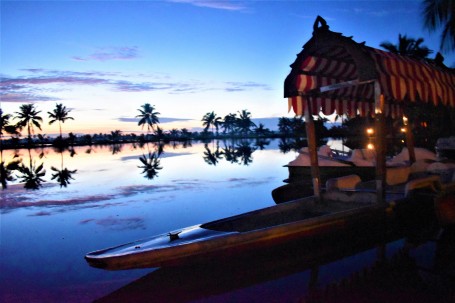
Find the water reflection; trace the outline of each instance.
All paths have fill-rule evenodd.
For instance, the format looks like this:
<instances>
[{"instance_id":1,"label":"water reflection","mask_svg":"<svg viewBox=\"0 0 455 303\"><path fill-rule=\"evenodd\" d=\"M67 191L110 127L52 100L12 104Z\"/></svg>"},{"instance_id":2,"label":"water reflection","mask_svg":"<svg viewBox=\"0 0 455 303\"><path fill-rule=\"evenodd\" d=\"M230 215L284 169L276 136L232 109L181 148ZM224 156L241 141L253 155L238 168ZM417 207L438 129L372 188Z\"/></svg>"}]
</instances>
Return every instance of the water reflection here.
<instances>
[{"instance_id":1,"label":"water reflection","mask_svg":"<svg viewBox=\"0 0 455 303\"><path fill-rule=\"evenodd\" d=\"M145 154L140 157L139 158L139 159L143 165L139 166L138 167L143 169L142 174L144 174L144 177L150 180L151 180L158 176L158 171L162 169L160 165L160 160L159 158L160 154L153 152L154 153L149 152L147 156Z\"/></svg>"},{"instance_id":2,"label":"water reflection","mask_svg":"<svg viewBox=\"0 0 455 303\"><path fill-rule=\"evenodd\" d=\"M42 187L42 183L46 181L41 177L45 177L46 172L44 168L44 163L37 164L32 158L30 149L28 149L29 161L28 166L23 163L23 161L18 165L17 170L20 173L18 177L20 182L24 182L24 188L36 190ZM41 158L45 155L42 152L39 157Z\"/></svg>"},{"instance_id":3,"label":"water reflection","mask_svg":"<svg viewBox=\"0 0 455 303\"><path fill-rule=\"evenodd\" d=\"M228 162L234 164L238 164L247 166L253 162L253 154L258 148L261 150L265 149L266 145L270 144L270 141L262 140L258 140L254 141L250 140L240 140L240 142L232 141L223 141L224 147L220 148L218 140L215 147L210 148L208 143L204 143L204 148L203 159L207 164L216 166L223 158Z\"/></svg>"},{"instance_id":4,"label":"water reflection","mask_svg":"<svg viewBox=\"0 0 455 303\"><path fill-rule=\"evenodd\" d=\"M73 174L76 174L77 170L70 170L65 167L64 166L64 162L63 151L65 150L59 150L59 151L61 158L61 162L60 169L57 168L53 166L51 166L51 170L55 172L52 176L51 180L55 180L59 182L61 188L62 187L67 187L69 183L70 185L70 180L76 180L73 178ZM77 154L76 153L75 151L72 147L69 151L70 151L70 156L73 157Z\"/></svg>"},{"instance_id":5,"label":"water reflection","mask_svg":"<svg viewBox=\"0 0 455 303\"><path fill-rule=\"evenodd\" d=\"M451 286L455 278L453 268L451 272L441 272L436 266L432 268L418 259L422 246L436 244L436 249L449 246L452 252L455 246L453 239L448 242L441 239L427 242L433 238L426 238L424 242L413 242L408 238L401 239L397 234L391 235L386 239L374 237L365 237L358 239L355 233L339 239L318 244L316 250L315 243L309 247L307 242L289 244L272 250L265 250L224 261L208 261L202 264L160 268L94 302L188 302L192 301L209 302L270 302L277 298L282 302L412 302L451 302L455 293ZM356 241L345 241L350 238ZM435 287L434 283L438 283L439 287ZM427 271L433 271L430 276Z\"/></svg>"}]
</instances>

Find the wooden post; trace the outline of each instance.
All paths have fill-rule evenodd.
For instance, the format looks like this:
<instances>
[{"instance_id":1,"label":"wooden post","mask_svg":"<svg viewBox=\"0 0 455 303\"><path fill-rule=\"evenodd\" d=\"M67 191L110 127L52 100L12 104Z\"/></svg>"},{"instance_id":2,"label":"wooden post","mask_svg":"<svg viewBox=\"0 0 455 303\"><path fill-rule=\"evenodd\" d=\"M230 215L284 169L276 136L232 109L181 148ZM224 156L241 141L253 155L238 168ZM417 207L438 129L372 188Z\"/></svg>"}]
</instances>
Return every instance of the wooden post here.
<instances>
[{"instance_id":1,"label":"wooden post","mask_svg":"<svg viewBox=\"0 0 455 303\"><path fill-rule=\"evenodd\" d=\"M375 144L376 156L376 184L377 198L379 203L385 202L386 169L385 156L386 152L385 135L386 137L385 130L384 105L384 97L381 93L380 87L378 81L375 81L374 85L375 97L375 128L376 140Z\"/></svg>"},{"instance_id":2,"label":"wooden post","mask_svg":"<svg viewBox=\"0 0 455 303\"><path fill-rule=\"evenodd\" d=\"M416 160L416 159L414 147L414 139L412 131L412 129L408 123L408 120L406 116L403 116L403 122L405 131L406 141L406 145L408 149L410 165L411 164L417 161Z\"/></svg>"},{"instance_id":3,"label":"wooden post","mask_svg":"<svg viewBox=\"0 0 455 303\"><path fill-rule=\"evenodd\" d=\"M312 180L314 195L319 201L320 197L320 175L318 161L317 148L316 143L315 128L313 118L311 112L312 112L310 98L306 98L307 105L304 113L305 117L306 134L308 145L310 159Z\"/></svg>"}]
</instances>

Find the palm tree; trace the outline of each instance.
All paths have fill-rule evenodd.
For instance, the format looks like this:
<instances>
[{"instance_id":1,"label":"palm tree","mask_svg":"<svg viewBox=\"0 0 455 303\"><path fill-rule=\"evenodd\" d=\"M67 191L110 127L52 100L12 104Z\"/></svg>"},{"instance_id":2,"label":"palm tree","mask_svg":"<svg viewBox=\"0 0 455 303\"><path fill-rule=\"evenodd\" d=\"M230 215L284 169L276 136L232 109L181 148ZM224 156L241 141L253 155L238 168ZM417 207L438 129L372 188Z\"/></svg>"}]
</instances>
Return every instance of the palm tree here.
<instances>
[{"instance_id":1,"label":"palm tree","mask_svg":"<svg viewBox=\"0 0 455 303\"><path fill-rule=\"evenodd\" d=\"M440 45L440 49L443 50L451 51L455 50L455 1L451 0L423 0L423 14L424 24L429 30L434 31L438 28L442 27L441 40Z\"/></svg>"},{"instance_id":2,"label":"palm tree","mask_svg":"<svg viewBox=\"0 0 455 303\"><path fill-rule=\"evenodd\" d=\"M20 111L15 113L17 114L16 118L20 120L17 124L17 125L21 130L23 127L27 127L28 135L28 143L30 144L32 141L31 136L33 132L33 126L35 126L39 129L41 130L41 126L40 121L41 123L43 119L38 115L41 111L37 111L37 110L34 105L35 104L22 104L20 107Z\"/></svg>"},{"instance_id":3,"label":"palm tree","mask_svg":"<svg viewBox=\"0 0 455 303\"><path fill-rule=\"evenodd\" d=\"M61 124L65 122L67 120L74 120L74 118L69 116L68 115L71 110L69 110L64 106L60 103L61 104L56 104L56 106L53 112L48 112L49 117L51 120L49 121L49 125L50 125L57 121L59 122L60 139L61 137L62 139L62 128Z\"/></svg>"},{"instance_id":4,"label":"palm tree","mask_svg":"<svg viewBox=\"0 0 455 303\"><path fill-rule=\"evenodd\" d=\"M239 117L237 120L237 126L240 132L246 134L250 132L251 128L252 127L256 127L255 123L251 121L251 113L246 110L241 110L243 111L239 112Z\"/></svg>"},{"instance_id":5,"label":"palm tree","mask_svg":"<svg viewBox=\"0 0 455 303\"><path fill-rule=\"evenodd\" d=\"M142 105L141 108L137 110L140 111L140 115L135 116L141 119L139 120L138 125L143 127L142 128L143 130L144 125L147 125L147 129L148 131L153 130L155 130L155 125L159 123L159 119L158 116L160 113L155 111L155 110L154 106L153 106L148 103Z\"/></svg>"},{"instance_id":6,"label":"palm tree","mask_svg":"<svg viewBox=\"0 0 455 303\"><path fill-rule=\"evenodd\" d=\"M263 136L267 135L271 133L270 129L266 128L264 124L263 123L259 123L259 126L254 130L255 134L259 136Z\"/></svg>"},{"instance_id":7,"label":"palm tree","mask_svg":"<svg viewBox=\"0 0 455 303\"><path fill-rule=\"evenodd\" d=\"M3 112L1 108L0 109L0 143L3 135L3 131L6 131L6 128L9 124L9 120L11 117L11 115L7 114L3 114Z\"/></svg>"},{"instance_id":8,"label":"palm tree","mask_svg":"<svg viewBox=\"0 0 455 303\"><path fill-rule=\"evenodd\" d=\"M379 45L383 48L393 53L404 56L407 56L419 59L423 59L428 57L433 51L427 47L422 45L425 39L421 38L416 39L412 38L409 38L405 35L399 34L398 39L398 44L394 44L388 41L383 42Z\"/></svg>"},{"instance_id":9,"label":"palm tree","mask_svg":"<svg viewBox=\"0 0 455 303\"><path fill-rule=\"evenodd\" d=\"M216 135L218 135L219 127L221 126L223 122L222 123L222 118L220 117L215 117L214 121L213 122L213 126L214 126L216 131Z\"/></svg>"},{"instance_id":10,"label":"palm tree","mask_svg":"<svg viewBox=\"0 0 455 303\"><path fill-rule=\"evenodd\" d=\"M225 130L222 132L227 133L225 132L232 133L235 129L235 128L237 120L237 114L234 113L230 113L224 117L224 120L222 124L222 128Z\"/></svg>"},{"instance_id":11,"label":"palm tree","mask_svg":"<svg viewBox=\"0 0 455 303\"><path fill-rule=\"evenodd\" d=\"M4 151L3 150L2 142L3 132L6 131L7 131L7 127L9 126L9 120L11 116L8 114L3 114L3 112L1 108L0 109L0 152ZM0 163L1 161L3 159L0 159Z\"/></svg>"},{"instance_id":12,"label":"palm tree","mask_svg":"<svg viewBox=\"0 0 455 303\"><path fill-rule=\"evenodd\" d=\"M203 126L205 126L204 131L205 132L207 132L209 127L215 124L216 115L213 111L209 113L206 113L203 117L201 121L203 122Z\"/></svg>"}]
</instances>

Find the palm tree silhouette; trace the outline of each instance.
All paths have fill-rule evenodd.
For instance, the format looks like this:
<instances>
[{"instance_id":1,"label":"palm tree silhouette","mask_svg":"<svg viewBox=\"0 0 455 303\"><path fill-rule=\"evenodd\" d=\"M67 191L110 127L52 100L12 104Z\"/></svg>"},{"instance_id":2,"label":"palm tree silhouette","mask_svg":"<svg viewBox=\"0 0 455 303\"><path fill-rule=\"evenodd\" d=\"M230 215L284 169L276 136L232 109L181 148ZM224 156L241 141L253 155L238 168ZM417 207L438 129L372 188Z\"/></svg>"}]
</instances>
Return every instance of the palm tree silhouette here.
<instances>
[{"instance_id":1,"label":"palm tree silhouette","mask_svg":"<svg viewBox=\"0 0 455 303\"><path fill-rule=\"evenodd\" d=\"M11 115L7 114L3 114L3 112L1 108L0 109L0 143L2 142L3 132L6 131L6 128L9 124L9 120L11 117ZM1 148L1 144L0 146Z\"/></svg>"},{"instance_id":2,"label":"palm tree silhouette","mask_svg":"<svg viewBox=\"0 0 455 303\"><path fill-rule=\"evenodd\" d=\"M218 144L217 145L215 150L216 151L212 153L212 152L208 146L207 142L204 146L205 150L203 154L204 155L203 157L204 161L210 165L212 165L216 166L221 158L222 158L222 152L220 152Z\"/></svg>"},{"instance_id":3,"label":"palm tree silhouette","mask_svg":"<svg viewBox=\"0 0 455 303\"><path fill-rule=\"evenodd\" d=\"M160 165L160 158L159 160L160 153L153 152L153 153L149 152L147 157L145 154L139 158L139 159L143 165L139 166L138 167L143 169L142 174L146 175L144 177L150 180L154 179L158 174L158 170L161 170L162 168Z\"/></svg>"},{"instance_id":4,"label":"palm tree silhouette","mask_svg":"<svg viewBox=\"0 0 455 303\"><path fill-rule=\"evenodd\" d=\"M20 120L17 124L17 125L21 130L23 127L27 127L28 135L28 142L30 145L32 141L31 136L32 132L33 134L33 126L35 126L39 129L41 130L41 123L43 119L38 115L41 111L37 111L37 110L34 105L35 104L22 104L20 107L20 111L15 113L17 114L16 118Z\"/></svg>"},{"instance_id":5,"label":"palm tree silhouette","mask_svg":"<svg viewBox=\"0 0 455 303\"><path fill-rule=\"evenodd\" d=\"M140 127L141 125L143 130L144 125L147 125L147 129L148 131L153 130L155 130L155 125L159 123L159 119L158 116L160 113L155 111L155 110L154 106L153 106L148 103L142 105L140 110L139 108L138 110L140 113L140 115L135 116L141 119L139 120L138 124Z\"/></svg>"},{"instance_id":6,"label":"palm tree silhouette","mask_svg":"<svg viewBox=\"0 0 455 303\"><path fill-rule=\"evenodd\" d=\"M229 133L233 133L235 130L236 125L237 121L237 114L233 113L230 113L224 117L224 120L222 124L222 128L224 129L224 133L228 132Z\"/></svg>"},{"instance_id":7,"label":"palm tree silhouette","mask_svg":"<svg viewBox=\"0 0 455 303\"><path fill-rule=\"evenodd\" d=\"M49 117L51 120L49 121L49 125L50 125L57 121L59 122L60 139L61 137L62 139L62 128L61 124L65 122L67 120L74 120L74 118L69 116L68 115L71 110L69 110L64 106L60 103L61 104L56 104L56 106L53 112L48 112Z\"/></svg>"},{"instance_id":8,"label":"palm tree silhouette","mask_svg":"<svg viewBox=\"0 0 455 303\"><path fill-rule=\"evenodd\" d=\"M216 117L216 115L213 110L212 112L206 113L203 117L201 121L203 122L204 130L204 132L207 132L210 126L214 125Z\"/></svg>"},{"instance_id":9,"label":"palm tree silhouette","mask_svg":"<svg viewBox=\"0 0 455 303\"><path fill-rule=\"evenodd\" d=\"M239 117L237 121L237 126L240 132L246 134L250 133L251 127L256 127L255 123L251 121L251 113L246 110L241 110L243 111L239 112Z\"/></svg>"},{"instance_id":10,"label":"palm tree silhouette","mask_svg":"<svg viewBox=\"0 0 455 303\"><path fill-rule=\"evenodd\" d=\"M398 54L404 56L408 56L419 59L423 59L428 57L433 51L427 47L422 45L425 39L421 38L416 39L412 38L409 38L405 35L399 34L398 39L398 44L394 44L388 41L383 42L379 45L383 48L393 53Z\"/></svg>"},{"instance_id":11,"label":"palm tree silhouette","mask_svg":"<svg viewBox=\"0 0 455 303\"><path fill-rule=\"evenodd\" d=\"M72 176L72 174L76 174L77 170L69 170L66 168L64 168L63 150L60 150L61 158L61 168L60 170L55 167L51 166L51 170L55 172L55 174L52 174L52 176L51 180L56 180L60 183L60 187L67 187L68 184L70 184L70 179L75 180Z\"/></svg>"},{"instance_id":12,"label":"palm tree silhouette","mask_svg":"<svg viewBox=\"0 0 455 303\"><path fill-rule=\"evenodd\" d=\"M238 155L235 148L234 149L233 145L225 145L225 146L223 149L222 153L224 156L225 160L231 163L238 163Z\"/></svg>"},{"instance_id":13,"label":"palm tree silhouette","mask_svg":"<svg viewBox=\"0 0 455 303\"><path fill-rule=\"evenodd\" d=\"M451 51L455 50L455 4L453 0L424 0L423 3L423 11L422 11L424 22L425 27L434 32L437 28L442 27L441 40L440 45L440 49L443 50Z\"/></svg>"},{"instance_id":14,"label":"palm tree silhouette","mask_svg":"<svg viewBox=\"0 0 455 303\"><path fill-rule=\"evenodd\" d=\"M37 190L42 186L41 182L45 182L45 180L41 178L45 175L46 172L43 166L43 163L37 166L32 160L31 153L30 149L28 149L29 157L29 166L25 166L22 162L17 169L22 175L19 176L21 182L24 182L24 188L29 189Z\"/></svg>"},{"instance_id":15,"label":"palm tree silhouette","mask_svg":"<svg viewBox=\"0 0 455 303\"><path fill-rule=\"evenodd\" d=\"M253 160L252 155L255 150L255 148L251 147L250 143L248 141L242 140L242 142L236 146L236 153L239 158L240 156L241 161L240 163L246 166L247 166L254 161Z\"/></svg>"},{"instance_id":16,"label":"palm tree silhouette","mask_svg":"<svg viewBox=\"0 0 455 303\"><path fill-rule=\"evenodd\" d=\"M2 190L7 188L7 183L15 180L14 176L13 175L13 171L17 169L19 162L20 161L14 161L10 163L6 164L2 159L0 162L0 182L2 186Z\"/></svg>"}]
</instances>

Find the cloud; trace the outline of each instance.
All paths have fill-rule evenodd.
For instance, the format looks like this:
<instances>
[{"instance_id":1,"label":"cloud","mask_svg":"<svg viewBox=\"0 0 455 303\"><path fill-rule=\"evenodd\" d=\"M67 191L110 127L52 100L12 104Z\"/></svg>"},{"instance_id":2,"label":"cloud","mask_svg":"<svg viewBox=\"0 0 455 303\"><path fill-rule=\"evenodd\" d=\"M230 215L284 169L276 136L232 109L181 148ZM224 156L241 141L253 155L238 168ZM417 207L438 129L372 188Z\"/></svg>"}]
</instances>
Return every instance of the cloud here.
<instances>
[{"instance_id":1,"label":"cloud","mask_svg":"<svg viewBox=\"0 0 455 303\"><path fill-rule=\"evenodd\" d=\"M77 61L99 61L104 62L102 61L121 60L130 60L135 59L139 57L138 52L138 48L134 46L135 47L106 47L100 48L93 53L89 55L84 57L78 56L73 56L72 58Z\"/></svg>"},{"instance_id":2,"label":"cloud","mask_svg":"<svg viewBox=\"0 0 455 303\"><path fill-rule=\"evenodd\" d=\"M169 2L179 3L183 3L188 4L199 7L203 7L217 9L233 11L242 11L246 9L246 6L241 3L240 1L220 0L169 0Z\"/></svg>"},{"instance_id":3,"label":"cloud","mask_svg":"<svg viewBox=\"0 0 455 303\"><path fill-rule=\"evenodd\" d=\"M270 86L267 84L249 81L243 82L226 82L217 84L195 80L181 81L177 81L168 77L159 76L155 78L153 74L146 76L142 75L141 79L145 79L154 77L156 81L131 81L130 78L136 78L139 76L117 72L103 72L93 71L81 72L62 70L52 70L37 68L21 69L28 74L16 77L10 77L3 74L0 78L0 97L3 102L18 102L55 101L60 99L47 95L51 92L54 93L69 89L73 86L77 85L98 86L105 86L114 91L127 92L139 92L162 91L172 94L186 94L211 91L240 92L251 90L271 90Z\"/></svg>"},{"instance_id":4,"label":"cloud","mask_svg":"<svg viewBox=\"0 0 455 303\"><path fill-rule=\"evenodd\" d=\"M60 100L57 98L26 92L20 93L18 92L16 93L0 93L0 99L2 102L19 103L31 103L35 102L52 101L56 101Z\"/></svg>"},{"instance_id":5,"label":"cloud","mask_svg":"<svg viewBox=\"0 0 455 303\"><path fill-rule=\"evenodd\" d=\"M195 119L189 119L175 118L163 117L159 117L160 123L168 123L180 121L190 121ZM137 118L120 117L120 118L116 119L121 122L135 122L137 123L139 119Z\"/></svg>"},{"instance_id":6,"label":"cloud","mask_svg":"<svg viewBox=\"0 0 455 303\"><path fill-rule=\"evenodd\" d=\"M266 84L264 84L253 82L226 82L227 88L226 86L225 91L230 92L244 91L254 89L256 89L271 90L270 86Z\"/></svg>"},{"instance_id":7,"label":"cloud","mask_svg":"<svg viewBox=\"0 0 455 303\"><path fill-rule=\"evenodd\" d=\"M118 231L127 230L141 229L145 229L145 221L142 217L119 218L108 217L101 219L86 219L79 222L82 224L86 224L92 222L96 224L104 227L110 230Z\"/></svg>"}]
</instances>

